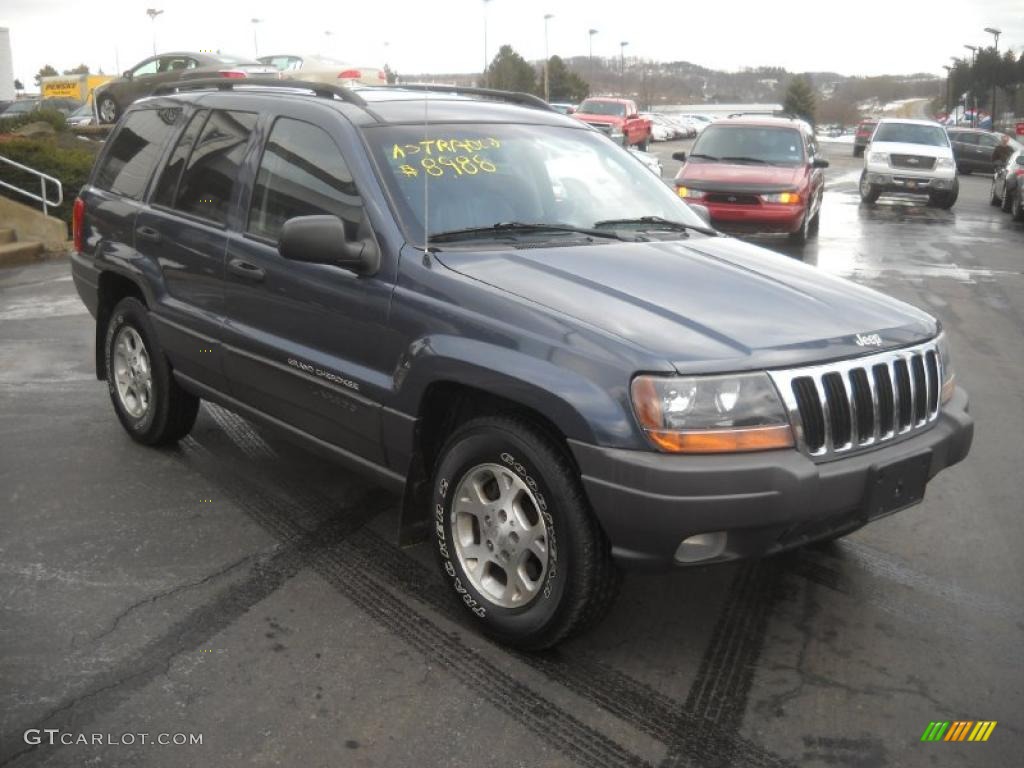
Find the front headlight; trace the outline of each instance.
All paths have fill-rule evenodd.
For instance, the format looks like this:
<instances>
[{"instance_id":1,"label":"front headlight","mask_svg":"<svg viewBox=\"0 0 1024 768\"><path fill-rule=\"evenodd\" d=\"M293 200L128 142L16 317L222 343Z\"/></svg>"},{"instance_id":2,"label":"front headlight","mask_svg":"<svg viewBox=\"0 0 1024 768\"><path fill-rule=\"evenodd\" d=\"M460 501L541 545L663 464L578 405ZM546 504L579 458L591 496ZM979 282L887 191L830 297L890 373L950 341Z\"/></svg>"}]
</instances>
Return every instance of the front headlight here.
<instances>
[{"instance_id":1,"label":"front headlight","mask_svg":"<svg viewBox=\"0 0 1024 768\"><path fill-rule=\"evenodd\" d=\"M785 408L768 375L763 373L700 377L667 377L646 375L636 376L631 385L632 402L639 423L653 443L662 451L676 453L727 453L789 448L794 445L793 434Z\"/></svg>"},{"instance_id":2,"label":"front headlight","mask_svg":"<svg viewBox=\"0 0 1024 768\"><path fill-rule=\"evenodd\" d=\"M936 169L948 169L954 167L954 160L950 158L937 158L935 165Z\"/></svg>"},{"instance_id":3,"label":"front headlight","mask_svg":"<svg viewBox=\"0 0 1024 768\"><path fill-rule=\"evenodd\" d=\"M681 185L677 187L677 193L680 198L691 200L700 200L704 198L705 194L703 190L697 190Z\"/></svg>"},{"instance_id":4,"label":"front headlight","mask_svg":"<svg viewBox=\"0 0 1024 768\"><path fill-rule=\"evenodd\" d=\"M942 377L940 403L945 405L953 396L956 385L955 371L952 363L946 334L943 332L937 339L937 346Z\"/></svg>"},{"instance_id":5,"label":"front headlight","mask_svg":"<svg viewBox=\"0 0 1024 768\"><path fill-rule=\"evenodd\" d=\"M798 192L790 191L772 194L764 194L760 195L762 202L768 203L791 204L800 204L800 196Z\"/></svg>"},{"instance_id":6,"label":"front headlight","mask_svg":"<svg viewBox=\"0 0 1024 768\"><path fill-rule=\"evenodd\" d=\"M889 154L884 152L868 152L868 158L869 162L887 165L889 164Z\"/></svg>"}]
</instances>

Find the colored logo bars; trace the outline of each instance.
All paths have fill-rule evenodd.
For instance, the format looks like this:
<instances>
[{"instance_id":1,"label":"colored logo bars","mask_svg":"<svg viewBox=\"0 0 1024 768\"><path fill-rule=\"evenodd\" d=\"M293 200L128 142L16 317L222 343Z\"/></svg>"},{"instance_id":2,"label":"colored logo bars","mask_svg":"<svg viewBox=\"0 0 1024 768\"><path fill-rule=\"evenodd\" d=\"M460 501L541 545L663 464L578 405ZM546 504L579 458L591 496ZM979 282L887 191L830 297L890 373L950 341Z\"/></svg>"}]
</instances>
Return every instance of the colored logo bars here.
<instances>
[{"instance_id":1,"label":"colored logo bars","mask_svg":"<svg viewBox=\"0 0 1024 768\"><path fill-rule=\"evenodd\" d=\"M938 722L934 721L929 723L921 737L921 741L944 741L961 742L965 741L978 742L988 741L998 721L944 721Z\"/></svg>"}]
</instances>

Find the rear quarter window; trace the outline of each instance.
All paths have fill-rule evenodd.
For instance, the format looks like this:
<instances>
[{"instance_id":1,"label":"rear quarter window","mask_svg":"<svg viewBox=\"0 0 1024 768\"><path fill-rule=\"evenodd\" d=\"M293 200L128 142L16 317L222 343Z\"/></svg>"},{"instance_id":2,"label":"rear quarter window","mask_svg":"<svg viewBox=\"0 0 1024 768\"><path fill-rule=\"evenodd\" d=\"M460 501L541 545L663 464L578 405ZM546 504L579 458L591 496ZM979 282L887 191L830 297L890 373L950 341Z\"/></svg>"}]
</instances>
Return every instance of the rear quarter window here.
<instances>
[{"instance_id":1,"label":"rear quarter window","mask_svg":"<svg viewBox=\"0 0 1024 768\"><path fill-rule=\"evenodd\" d=\"M167 144L182 120L182 109L170 108L137 110L128 114L112 140L111 145L101 160L93 183L97 187L134 200L141 200L151 176Z\"/></svg>"}]
</instances>

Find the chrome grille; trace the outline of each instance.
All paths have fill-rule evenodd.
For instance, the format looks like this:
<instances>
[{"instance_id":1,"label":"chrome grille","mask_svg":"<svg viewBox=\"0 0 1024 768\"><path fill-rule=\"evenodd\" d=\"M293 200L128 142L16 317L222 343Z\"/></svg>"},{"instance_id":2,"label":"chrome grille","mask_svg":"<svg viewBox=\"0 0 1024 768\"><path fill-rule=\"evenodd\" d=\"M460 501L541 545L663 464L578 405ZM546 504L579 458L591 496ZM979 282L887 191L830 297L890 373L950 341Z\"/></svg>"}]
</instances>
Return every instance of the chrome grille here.
<instances>
[{"instance_id":1,"label":"chrome grille","mask_svg":"<svg viewBox=\"0 0 1024 768\"><path fill-rule=\"evenodd\" d=\"M936 158L927 156L898 154L891 154L890 159L892 167L897 168L901 168L925 170L930 170L934 168Z\"/></svg>"},{"instance_id":2,"label":"chrome grille","mask_svg":"<svg viewBox=\"0 0 1024 768\"><path fill-rule=\"evenodd\" d=\"M860 452L920 431L930 426L938 416L941 379L941 365L936 345L934 341L911 347L825 365L769 372L789 412L800 449L813 458L830 458Z\"/></svg>"},{"instance_id":3,"label":"chrome grille","mask_svg":"<svg viewBox=\"0 0 1024 768\"><path fill-rule=\"evenodd\" d=\"M612 125L606 123L588 122L588 125L599 130L606 134L610 135L612 131Z\"/></svg>"}]
</instances>

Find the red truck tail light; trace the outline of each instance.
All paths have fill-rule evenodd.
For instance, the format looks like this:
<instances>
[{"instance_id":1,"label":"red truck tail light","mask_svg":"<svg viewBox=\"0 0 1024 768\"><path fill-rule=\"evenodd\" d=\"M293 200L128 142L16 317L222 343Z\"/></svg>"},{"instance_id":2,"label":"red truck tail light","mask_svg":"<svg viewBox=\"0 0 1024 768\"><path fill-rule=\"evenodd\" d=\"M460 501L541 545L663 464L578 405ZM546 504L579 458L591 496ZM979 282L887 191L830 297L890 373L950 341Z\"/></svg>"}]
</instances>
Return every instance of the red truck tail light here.
<instances>
[{"instance_id":1,"label":"red truck tail light","mask_svg":"<svg viewBox=\"0 0 1024 768\"><path fill-rule=\"evenodd\" d=\"M359 79L361 76L361 71L357 69L348 69L340 72L337 76L338 79Z\"/></svg>"},{"instance_id":2,"label":"red truck tail light","mask_svg":"<svg viewBox=\"0 0 1024 768\"><path fill-rule=\"evenodd\" d=\"M220 70L218 73L220 77L224 78L235 79L243 79L247 77L247 75L244 71L234 70Z\"/></svg>"},{"instance_id":3,"label":"red truck tail light","mask_svg":"<svg viewBox=\"0 0 1024 768\"><path fill-rule=\"evenodd\" d=\"M84 220L86 207L83 199L79 197L74 201L72 222L74 249L79 252L83 250L84 238Z\"/></svg>"}]
</instances>

